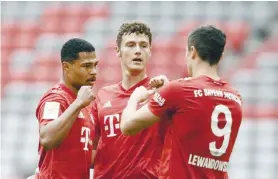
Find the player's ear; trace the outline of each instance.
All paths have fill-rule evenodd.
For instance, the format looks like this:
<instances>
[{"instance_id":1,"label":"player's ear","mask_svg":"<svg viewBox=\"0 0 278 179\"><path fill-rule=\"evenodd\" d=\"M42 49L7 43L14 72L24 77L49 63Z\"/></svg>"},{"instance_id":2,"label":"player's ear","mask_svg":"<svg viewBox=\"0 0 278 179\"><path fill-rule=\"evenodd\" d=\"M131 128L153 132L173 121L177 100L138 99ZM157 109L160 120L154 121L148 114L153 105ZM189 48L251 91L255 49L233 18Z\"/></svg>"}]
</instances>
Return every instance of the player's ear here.
<instances>
[{"instance_id":1,"label":"player's ear","mask_svg":"<svg viewBox=\"0 0 278 179\"><path fill-rule=\"evenodd\" d=\"M70 69L70 63L68 62L64 62L66 61L62 62L62 67L64 71L69 71Z\"/></svg>"},{"instance_id":2,"label":"player's ear","mask_svg":"<svg viewBox=\"0 0 278 179\"><path fill-rule=\"evenodd\" d=\"M117 45L116 47L116 55L119 57L121 57L120 49Z\"/></svg>"},{"instance_id":3,"label":"player's ear","mask_svg":"<svg viewBox=\"0 0 278 179\"><path fill-rule=\"evenodd\" d=\"M150 46L150 50L149 55L150 57L152 55L151 50L152 50L152 46Z\"/></svg>"},{"instance_id":4,"label":"player's ear","mask_svg":"<svg viewBox=\"0 0 278 179\"><path fill-rule=\"evenodd\" d=\"M198 55L196 50L194 46L191 46L190 49L191 55L190 53L191 59L193 59L194 60L197 56Z\"/></svg>"}]
</instances>

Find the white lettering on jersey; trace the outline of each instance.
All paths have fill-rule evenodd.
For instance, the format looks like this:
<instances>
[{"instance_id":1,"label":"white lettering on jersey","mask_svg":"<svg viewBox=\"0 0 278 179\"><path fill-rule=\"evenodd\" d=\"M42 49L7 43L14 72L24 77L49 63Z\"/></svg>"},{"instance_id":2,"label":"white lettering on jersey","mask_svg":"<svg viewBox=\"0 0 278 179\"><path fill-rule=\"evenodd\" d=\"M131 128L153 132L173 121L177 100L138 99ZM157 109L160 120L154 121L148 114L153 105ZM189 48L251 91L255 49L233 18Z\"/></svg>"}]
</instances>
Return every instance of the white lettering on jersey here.
<instances>
[{"instance_id":1,"label":"white lettering on jersey","mask_svg":"<svg viewBox=\"0 0 278 179\"><path fill-rule=\"evenodd\" d=\"M225 172L227 171L228 162L224 161L222 161L210 158L198 156L199 155L190 154L189 157L188 164L193 165L199 167L211 169L220 171Z\"/></svg>"},{"instance_id":2,"label":"white lettering on jersey","mask_svg":"<svg viewBox=\"0 0 278 179\"><path fill-rule=\"evenodd\" d=\"M203 96L202 90L194 90L194 95L195 97L202 96Z\"/></svg>"},{"instance_id":3,"label":"white lettering on jersey","mask_svg":"<svg viewBox=\"0 0 278 179\"><path fill-rule=\"evenodd\" d=\"M90 138L89 140L90 133L90 129L86 127L82 127L81 130L81 136L82 136L80 141L81 143L85 143L85 145L83 149L84 150L88 151L88 143L90 142L91 144Z\"/></svg>"},{"instance_id":4,"label":"white lettering on jersey","mask_svg":"<svg viewBox=\"0 0 278 179\"><path fill-rule=\"evenodd\" d=\"M155 93L153 98L155 102L156 101L160 106L163 106L165 102L165 99L161 97L162 96L158 93Z\"/></svg>"},{"instance_id":5,"label":"white lettering on jersey","mask_svg":"<svg viewBox=\"0 0 278 179\"><path fill-rule=\"evenodd\" d=\"M194 90L193 93L194 93L194 97L218 97L227 99L232 100L236 102L240 105L242 104L242 102L240 98L235 94L232 93L219 90L211 89L197 89L199 90Z\"/></svg>"},{"instance_id":6,"label":"white lettering on jersey","mask_svg":"<svg viewBox=\"0 0 278 179\"><path fill-rule=\"evenodd\" d=\"M119 114L114 114L112 115L108 115L104 116L104 125L105 125L104 127L105 131L109 131L109 135L106 136L108 137L113 137L117 135L115 132L115 129L119 129L120 127L119 123L120 119L119 118ZM114 124L114 119L116 119L115 122Z\"/></svg>"},{"instance_id":7,"label":"white lettering on jersey","mask_svg":"<svg viewBox=\"0 0 278 179\"><path fill-rule=\"evenodd\" d=\"M42 118L45 119L57 119L59 114L60 107L60 103L56 102L46 102L44 107L43 116Z\"/></svg>"}]
</instances>

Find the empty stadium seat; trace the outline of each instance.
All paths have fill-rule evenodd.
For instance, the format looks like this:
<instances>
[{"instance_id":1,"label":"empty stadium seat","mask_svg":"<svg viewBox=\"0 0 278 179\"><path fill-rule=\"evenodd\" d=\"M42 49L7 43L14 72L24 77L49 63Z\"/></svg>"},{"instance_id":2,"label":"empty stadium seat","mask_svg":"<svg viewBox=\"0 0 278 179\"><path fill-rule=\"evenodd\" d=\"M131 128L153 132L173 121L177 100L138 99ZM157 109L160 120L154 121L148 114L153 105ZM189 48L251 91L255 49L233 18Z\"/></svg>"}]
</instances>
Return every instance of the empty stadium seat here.
<instances>
[{"instance_id":1,"label":"empty stadium seat","mask_svg":"<svg viewBox=\"0 0 278 179\"><path fill-rule=\"evenodd\" d=\"M10 65L9 68L11 73L16 72L24 71L23 72L30 70L29 69L29 68L35 59L34 60L34 55L33 51L29 50L20 50L16 51L12 54L11 55Z\"/></svg>"},{"instance_id":2,"label":"empty stadium seat","mask_svg":"<svg viewBox=\"0 0 278 179\"><path fill-rule=\"evenodd\" d=\"M58 35L54 33L44 33L43 35L39 36L36 42L35 48L37 52L42 53L49 53L53 54L58 53L61 47L55 47L62 42L59 41L59 35Z\"/></svg>"},{"instance_id":3,"label":"empty stadium seat","mask_svg":"<svg viewBox=\"0 0 278 179\"><path fill-rule=\"evenodd\" d=\"M224 28L224 32L226 33L227 37L227 47L229 47L237 51L243 50L242 49L242 48L249 34L249 25L247 22L235 21L231 21L227 23L225 23Z\"/></svg>"}]
</instances>

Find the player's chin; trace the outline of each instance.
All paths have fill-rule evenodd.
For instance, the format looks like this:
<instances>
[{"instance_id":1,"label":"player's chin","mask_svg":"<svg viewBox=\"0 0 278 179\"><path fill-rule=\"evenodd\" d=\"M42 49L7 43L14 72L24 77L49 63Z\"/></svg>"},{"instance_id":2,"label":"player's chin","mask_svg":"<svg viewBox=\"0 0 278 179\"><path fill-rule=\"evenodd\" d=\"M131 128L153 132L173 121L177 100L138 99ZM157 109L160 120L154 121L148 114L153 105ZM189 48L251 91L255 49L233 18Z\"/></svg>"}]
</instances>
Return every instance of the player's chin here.
<instances>
[{"instance_id":1,"label":"player's chin","mask_svg":"<svg viewBox=\"0 0 278 179\"><path fill-rule=\"evenodd\" d=\"M89 86L94 86L96 81L89 80L85 82L87 83L84 85Z\"/></svg>"},{"instance_id":2,"label":"player's chin","mask_svg":"<svg viewBox=\"0 0 278 179\"><path fill-rule=\"evenodd\" d=\"M142 71L145 67L145 66L142 62L142 64L131 65L130 68L132 71Z\"/></svg>"}]
</instances>

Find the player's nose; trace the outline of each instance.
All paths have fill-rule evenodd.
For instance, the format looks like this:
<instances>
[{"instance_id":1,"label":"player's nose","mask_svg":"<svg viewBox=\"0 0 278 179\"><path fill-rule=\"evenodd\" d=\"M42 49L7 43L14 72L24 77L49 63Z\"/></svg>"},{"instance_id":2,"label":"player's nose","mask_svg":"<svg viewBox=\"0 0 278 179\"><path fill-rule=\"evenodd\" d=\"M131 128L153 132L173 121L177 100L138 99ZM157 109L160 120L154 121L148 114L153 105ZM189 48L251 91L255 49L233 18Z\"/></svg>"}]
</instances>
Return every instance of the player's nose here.
<instances>
[{"instance_id":1,"label":"player's nose","mask_svg":"<svg viewBox=\"0 0 278 179\"><path fill-rule=\"evenodd\" d=\"M97 73L97 69L98 68L94 67L90 70L90 75L96 75Z\"/></svg>"},{"instance_id":2,"label":"player's nose","mask_svg":"<svg viewBox=\"0 0 278 179\"><path fill-rule=\"evenodd\" d=\"M135 55L141 55L141 49L139 45L137 45L135 49Z\"/></svg>"}]
</instances>

